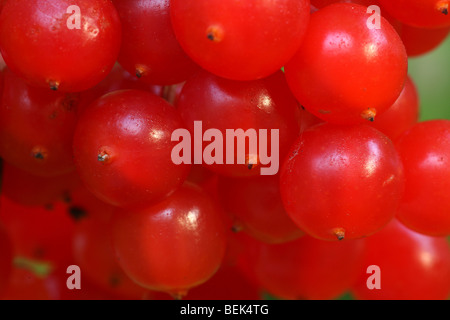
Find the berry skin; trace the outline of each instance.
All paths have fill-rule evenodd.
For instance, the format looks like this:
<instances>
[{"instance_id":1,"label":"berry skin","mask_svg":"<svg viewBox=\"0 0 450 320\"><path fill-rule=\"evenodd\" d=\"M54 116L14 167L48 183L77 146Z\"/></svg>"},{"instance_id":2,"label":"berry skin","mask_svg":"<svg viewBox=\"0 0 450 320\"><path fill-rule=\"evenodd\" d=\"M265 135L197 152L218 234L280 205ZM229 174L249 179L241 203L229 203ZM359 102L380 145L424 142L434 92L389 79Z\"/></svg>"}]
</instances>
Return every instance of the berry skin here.
<instances>
[{"instance_id":1,"label":"berry skin","mask_svg":"<svg viewBox=\"0 0 450 320\"><path fill-rule=\"evenodd\" d=\"M113 246L120 264L127 275L140 285L152 290L168 292L177 297L186 294L187 290L203 283L213 276L220 266L225 253L226 243L226 232L222 217L214 201L197 186L186 184L170 196L161 202L151 207L135 211L122 210L115 213L112 219L112 232Z\"/></svg>"},{"instance_id":2,"label":"berry skin","mask_svg":"<svg viewBox=\"0 0 450 320\"><path fill-rule=\"evenodd\" d=\"M395 219L380 232L366 239L366 249L362 255L363 263L360 278L353 287L352 291L356 298L362 300L442 300L447 299L450 293L450 246L445 238L431 237L417 233L407 228ZM372 265L379 267L380 289L368 289L367 283L370 276L367 272L367 267ZM369 283L375 284L377 280L370 279Z\"/></svg>"},{"instance_id":3,"label":"berry skin","mask_svg":"<svg viewBox=\"0 0 450 320\"><path fill-rule=\"evenodd\" d=\"M110 204L121 207L131 207L144 206L161 200L182 185L190 170L190 165L176 165L172 162L171 153L176 143L171 141L172 131L183 127L182 121L175 108L159 97L149 92L138 90L120 90L104 95L90 106L89 111L82 114L78 122L74 138L74 156L78 172L81 179L89 190L100 199Z\"/></svg>"},{"instance_id":4,"label":"berry skin","mask_svg":"<svg viewBox=\"0 0 450 320\"><path fill-rule=\"evenodd\" d=\"M364 239L338 242L322 241L306 235L296 240L280 244L268 244L260 242L248 237L241 240L243 251L238 261L238 265L246 276L250 272L249 278L253 280L257 286L268 292L284 299L303 299L320 300L336 298L350 288L358 278L358 271L362 266L362 255L365 249Z\"/></svg>"},{"instance_id":5,"label":"berry skin","mask_svg":"<svg viewBox=\"0 0 450 320\"><path fill-rule=\"evenodd\" d=\"M223 145L219 144L217 148L222 156L208 164L203 158L203 165L214 172L231 177L244 177L260 175L263 170L270 171L271 175L276 174L279 168L276 164L276 157L281 162L286 155L291 145L298 135L300 128L301 114L295 98L290 91L282 71L278 71L264 79L243 82L225 79L205 71L201 71L189 79L184 85L176 105L185 125L189 129L191 136L195 138L195 121L201 121L203 133L210 129L219 130L224 138ZM246 142L244 147L238 148L239 142L235 140L234 147L226 141L227 131L240 129L244 131L255 130L258 145L263 139L262 129L266 131L266 153L260 146L255 155L250 147L250 142ZM208 153L204 151L210 149L212 144L206 141L198 148L192 142L193 148L192 156L195 164L202 161L196 160L195 152L199 149L203 150L203 155ZM272 160L265 162L260 160L267 155L271 154ZM232 154L231 161L227 160L228 154ZM273 135L277 131L278 136Z\"/></svg>"},{"instance_id":6,"label":"berry skin","mask_svg":"<svg viewBox=\"0 0 450 320\"><path fill-rule=\"evenodd\" d=\"M450 16L449 11L450 1L446 0L379 0L380 3L387 12L395 18L405 24L420 28L429 28L427 29L450 27Z\"/></svg>"},{"instance_id":7,"label":"berry skin","mask_svg":"<svg viewBox=\"0 0 450 320\"><path fill-rule=\"evenodd\" d=\"M114 65L118 56L121 42L121 27L118 14L111 1L105 0L19 0L6 2L0 17L0 46L3 57L7 65L12 71L32 84L49 89L67 92L78 92L91 88L105 78ZM75 6L79 11L68 11ZM77 18L79 23L77 27Z\"/></svg>"},{"instance_id":8,"label":"berry skin","mask_svg":"<svg viewBox=\"0 0 450 320\"><path fill-rule=\"evenodd\" d=\"M128 72L146 83L161 85L177 84L184 81L200 69L186 54L179 45L172 28L170 16L170 0L149 1L145 0L114 0L113 2L117 9L121 18L123 35L120 55L118 61Z\"/></svg>"},{"instance_id":9,"label":"berry skin","mask_svg":"<svg viewBox=\"0 0 450 320\"><path fill-rule=\"evenodd\" d=\"M420 103L416 86L411 77L408 76L403 89L400 95L394 104L384 113L377 117L375 121L371 125L388 136L394 142L406 131L419 121L419 103Z\"/></svg>"},{"instance_id":10,"label":"berry skin","mask_svg":"<svg viewBox=\"0 0 450 320\"><path fill-rule=\"evenodd\" d=\"M450 172L449 168L450 154L450 120L431 120L417 123L400 137L396 145L405 169L405 191L397 215L398 219L411 229L423 234L433 236L445 236L450 235L450 198L447 191L450 186Z\"/></svg>"},{"instance_id":11,"label":"berry skin","mask_svg":"<svg viewBox=\"0 0 450 320\"><path fill-rule=\"evenodd\" d=\"M242 231L246 232L260 241L268 243L281 243L295 240L304 234L297 226L288 215L285 210L281 199L279 183L279 175L272 176L261 176L249 178L235 178L219 177L218 184L218 193L222 206L235 220L235 228L242 228Z\"/></svg>"},{"instance_id":12,"label":"berry skin","mask_svg":"<svg viewBox=\"0 0 450 320\"><path fill-rule=\"evenodd\" d=\"M0 107L0 155L9 163L31 174L47 177L53 177L68 174L74 171L75 167L72 150L72 142L77 120L76 112L79 99L79 94L56 92L29 85L22 79L6 68L3 94Z\"/></svg>"},{"instance_id":13,"label":"berry skin","mask_svg":"<svg viewBox=\"0 0 450 320\"><path fill-rule=\"evenodd\" d=\"M383 228L394 216L402 194L404 181L402 164L392 142L383 134L374 128L365 125L343 126L328 124L321 124L305 130L295 143L281 170L280 178L282 199L288 214L301 230L316 238L324 240L334 240L353 239L371 235Z\"/></svg>"},{"instance_id":14,"label":"berry skin","mask_svg":"<svg viewBox=\"0 0 450 320\"><path fill-rule=\"evenodd\" d=\"M406 79L408 62L404 46L398 34L385 18L380 17L380 28L369 28L366 23L370 17L365 6L346 3L337 3L325 7L312 14L306 35L299 50L293 58L285 67L285 72L288 83L292 91L298 100L307 110L323 120L338 124L355 124L375 120L376 116L383 113L396 101L402 90Z\"/></svg>"},{"instance_id":15,"label":"berry skin","mask_svg":"<svg viewBox=\"0 0 450 320\"><path fill-rule=\"evenodd\" d=\"M116 260L114 252L111 244L109 224L109 220L100 219L96 217L97 212L91 212L87 206L88 214L93 213L93 215L84 218L77 222L74 232L73 242L74 260L83 272L83 275L100 288L112 295L122 296L132 299L139 299L143 297L146 290L132 281L124 272Z\"/></svg>"},{"instance_id":16,"label":"berry skin","mask_svg":"<svg viewBox=\"0 0 450 320\"><path fill-rule=\"evenodd\" d=\"M450 32L450 27L447 27L435 29L430 29L418 28L414 27L404 24L401 25L400 33L399 33L407 51L408 57L414 57L421 56L427 54L431 52L441 45L447 38Z\"/></svg>"},{"instance_id":17,"label":"berry skin","mask_svg":"<svg viewBox=\"0 0 450 320\"><path fill-rule=\"evenodd\" d=\"M199 0L193 1L171 0L171 15L173 28L180 44L189 56L203 68L219 76L234 80L254 80L266 77L280 69L294 54L300 45L308 24L310 12L310 5L309 0L284 0L268 1L248 0L244 1L222 0Z\"/></svg>"}]
</instances>

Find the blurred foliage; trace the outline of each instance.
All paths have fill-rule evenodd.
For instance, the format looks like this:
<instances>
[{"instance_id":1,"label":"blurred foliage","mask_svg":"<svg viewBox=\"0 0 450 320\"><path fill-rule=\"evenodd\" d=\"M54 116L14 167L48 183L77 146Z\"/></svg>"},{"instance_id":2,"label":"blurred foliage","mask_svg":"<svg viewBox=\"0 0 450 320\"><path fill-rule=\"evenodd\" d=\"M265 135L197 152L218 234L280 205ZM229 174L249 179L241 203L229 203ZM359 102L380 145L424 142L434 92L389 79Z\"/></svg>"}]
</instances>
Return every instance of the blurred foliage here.
<instances>
[{"instance_id":1,"label":"blurred foliage","mask_svg":"<svg viewBox=\"0 0 450 320\"><path fill-rule=\"evenodd\" d=\"M445 40L439 47L427 54L409 59L409 73L417 87L421 103L421 113L420 120L441 119L450 119L450 36Z\"/></svg>"}]
</instances>

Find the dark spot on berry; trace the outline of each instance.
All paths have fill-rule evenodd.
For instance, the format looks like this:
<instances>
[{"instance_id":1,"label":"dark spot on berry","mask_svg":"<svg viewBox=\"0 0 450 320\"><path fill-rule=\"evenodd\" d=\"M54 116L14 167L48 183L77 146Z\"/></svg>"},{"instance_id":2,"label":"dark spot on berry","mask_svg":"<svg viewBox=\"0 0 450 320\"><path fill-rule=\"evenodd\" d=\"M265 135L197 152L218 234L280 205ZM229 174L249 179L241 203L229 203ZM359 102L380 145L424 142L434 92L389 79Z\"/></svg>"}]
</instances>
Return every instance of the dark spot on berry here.
<instances>
[{"instance_id":1,"label":"dark spot on berry","mask_svg":"<svg viewBox=\"0 0 450 320\"><path fill-rule=\"evenodd\" d=\"M206 33L207 39L208 39L213 42L218 42L222 41L223 37L223 31L221 27L217 26L209 26Z\"/></svg>"},{"instance_id":2,"label":"dark spot on berry","mask_svg":"<svg viewBox=\"0 0 450 320\"><path fill-rule=\"evenodd\" d=\"M33 148L31 152L32 156L37 160L42 161L46 160L48 156L48 153L46 149L42 147L38 146L37 146Z\"/></svg>"},{"instance_id":3,"label":"dark spot on berry","mask_svg":"<svg viewBox=\"0 0 450 320\"><path fill-rule=\"evenodd\" d=\"M38 152L34 154L34 157L37 159L44 159L44 155L40 152Z\"/></svg>"},{"instance_id":4,"label":"dark spot on berry","mask_svg":"<svg viewBox=\"0 0 450 320\"><path fill-rule=\"evenodd\" d=\"M52 80L51 79L48 83L51 90L56 91L59 89L60 83L60 82Z\"/></svg>"},{"instance_id":5,"label":"dark spot on berry","mask_svg":"<svg viewBox=\"0 0 450 320\"><path fill-rule=\"evenodd\" d=\"M86 217L88 215L87 211L83 208L76 206L71 206L68 208L68 212L71 217L76 221L80 221L81 219Z\"/></svg>"},{"instance_id":6,"label":"dark spot on berry","mask_svg":"<svg viewBox=\"0 0 450 320\"><path fill-rule=\"evenodd\" d=\"M333 230L334 235L336 236L339 241L344 240L345 236L345 230L342 228L337 228Z\"/></svg>"}]
</instances>

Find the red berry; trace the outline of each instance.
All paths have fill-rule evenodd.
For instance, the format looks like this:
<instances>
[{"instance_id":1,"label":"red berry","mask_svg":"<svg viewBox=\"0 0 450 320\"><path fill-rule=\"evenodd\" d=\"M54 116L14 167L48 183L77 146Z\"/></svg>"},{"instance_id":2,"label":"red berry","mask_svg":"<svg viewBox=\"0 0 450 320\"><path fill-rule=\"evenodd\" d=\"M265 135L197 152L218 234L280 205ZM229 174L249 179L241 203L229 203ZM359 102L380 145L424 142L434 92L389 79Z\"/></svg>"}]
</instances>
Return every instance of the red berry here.
<instances>
[{"instance_id":1,"label":"red berry","mask_svg":"<svg viewBox=\"0 0 450 320\"><path fill-rule=\"evenodd\" d=\"M396 145L405 169L405 192L398 211L397 216L406 226L420 233L433 236L443 236L450 235L450 197L447 191L450 186L450 171L449 167L450 157L450 120L431 120L418 123L402 135Z\"/></svg>"},{"instance_id":2,"label":"red berry","mask_svg":"<svg viewBox=\"0 0 450 320\"><path fill-rule=\"evenodd\" d=\"M384 9L395 18L408 25L423 28L435 28L450 27L450 15L448 14L450 1L446 0L379 0Z\"/></svg>"},{"instance_id":3,"label":"red berry","mask_svg":"<svg viewBox=\"0 0 450 320\"><path fill-rule=\"evenodd\" d=\"M73 160L72 141L77 119L76 111L79 95L52 91L27 85L22 79L13 74L10 70L6 70L3 94L0 107L0 154L6 161L22 170L32 174L47 177L67 174L74 171L75 167Z\"/></svg>"},{"instance_id":4,"label":"red berry","mask_svg":"<svg viewBox=\"0 0 450 320\"><path fill-rule=\"evenodd\" d=\"M226 240L226 234L221 215L212 199L198 187L191 185L185 185L173 194L161 202L151 207L134 211L126 210L117 212L113 217L112 228L113 246L121 266L127 275L140 285L152 290L168 292L176 296L184 295L188 289L200 285L213 276L220 266L225 252Z\"/></svg>"},{"instance_id":5,"label":"red berry","mask_svg":"<svg viewBox=\"0 0 450 320\"><path fill-rule=\"evenodd\" d=\"M402 164L393 144L384 134L373 128L365 125L343 126L328 124L321 124L304 131L293 147L281 170L281 194L287 212L300 229L314 237L324 240L352 239L370 235L378 231L388 223L394 216L402 194L404 181Z\"/></svg>"},{"instance_id":6,"label":"red berry","mask_svg":"<svg viewBox=\"0 0 450 320\"><path fill-rule=\"evenodd\" d=\"M360 277L354 286L352 291L357 299L384 300L430 300L447 299L450 293L450 246L445 238L431 237L419 234L407 228L394 219L389 225L378 233L366 239L366 248L363 254L363 267L360 272ZM366 272L369 266L376 266L378 270L378 281L375 273ZM378 283L380 288L368 288ZM369 279L371 275L375 277Z\"/></svg>"},{"instance_id":7,"label":"red berry","mask_svg":"<svg viewBox=\"0 0 450 320\"><path fill-rule=\"evenodd\" d=\"M281 198L279 183L279 175L272 176L264 176L248 178L235 178L219 177L218 186L218 193L221 200L222 207L235 219L235 228L240 229L244 231L263 242L272 243L280 243L290 241L296 239L304 234L291 219L285 211Z\"/></svg>"},{"instance_id":8,"label":"red berry","mask_svg":"<svg viewBox=\"0 0 450 320\"><path fill-rule=\"evenodd\" d=\"M281 244L266 244L248 238L244 245L245 249L239 264L251 272L253 279L266 291L278 297L286 299L332 299L336 298L350 288L356 280L362 265L362 255L364 251L364 240L352 240L340 242L320 241L309 236L305 236L293 241Z\"/></svg>"},{"instance_id":9,"label":"red berry","mask_svg":"<svg viewBox=\"0 0 450 320\"><path fill-rule=\"evenodd\" d=\"M121 65L130 73L141 79L141 81L153 84L164 85L177 84L184 81L194 73L200 69L186 54L180 46L176 38L172 28L170 16L170 0L149 1L143 0L113 0L114 4L118 10L121 19L123 35L121 50L118 60Z\"/></svg>"},{"instance_id":10,"label":"red berry","mask_svg":"<svg viewBox=\"0 0 450 320\"><path fill-rule=\"evenodd\" d=\"M190 165L177 165L172 162L171 155L172 150L176 143L171 141L172 131L183 127L182 121L175 108L159 97L149 92L137 90L119 90L103 96L90 106L89 111L82 114L78 122L74 139L74 155L78 171L81 179L89 190L103 201L120 207L144 206L162 199L179 187L188 176Z\"/></svg>"},{"instance_id":11,"label":"red berry","mask_svg":"<svg viewBox=\"0 0 450 320\"><path fill-rule=\"evenodd\" d=\"M16 0L7 2L4 6L0 19L0 44L1 52L7 65L13 72L26 79L32 84L49 89L70 92L78 92L91 88L105 78L114 65L119 53L121 38L121 27L118 13L110 0Z\"/></svg>"},{"instance_id":12,"label":"red berry","mask_svg":"<svg viewBox=\"0 0 450 320\"><path fill-rule=\"evenodd\" d=\"M419 119L419 99L417 89L411 77L408 76L403 89L400 95L394 104L384 113L376 117L375 121L371 124L376 128L388 136L392 141L396 141L402 134L415 124L416 124Z\"/></svg>"},{"instance_id":13,"label":"red berry","mask_svg":"<svg viewBox=\"0 0 450 320\"><path fill-rule=\"evenodd\" d=\"M199 0L193 1L171 0L171 14L174 31L181 45L188 55L203 68L221 77L236 80L254 80L266 77L280 69L294 54L300 45L308 24L310 12L309 0L258 1L254 0L239 1L221 0Z\"/></svg>"},{"instance_id":14,"label":"red berry","mask_svg":"<svg viewBox=\"0 0 450 320\"><path fill-rule=\"evenodd\" d=\"M380 28L368 28L368 21L371 15L367 13L367 8L360 5L345 3L336 3L323 8L311 15L311 20L305 37L299 50L292 60L285 67L286 77L290 87L300 103L309 111L323 120L339 124L355 124L374 119L376 115L381 114L389 108L396 100L400 94L405 82L407 73L407 55L402 41L392 26L384 18L380 16Z\"/></svg>"}]
</instances>

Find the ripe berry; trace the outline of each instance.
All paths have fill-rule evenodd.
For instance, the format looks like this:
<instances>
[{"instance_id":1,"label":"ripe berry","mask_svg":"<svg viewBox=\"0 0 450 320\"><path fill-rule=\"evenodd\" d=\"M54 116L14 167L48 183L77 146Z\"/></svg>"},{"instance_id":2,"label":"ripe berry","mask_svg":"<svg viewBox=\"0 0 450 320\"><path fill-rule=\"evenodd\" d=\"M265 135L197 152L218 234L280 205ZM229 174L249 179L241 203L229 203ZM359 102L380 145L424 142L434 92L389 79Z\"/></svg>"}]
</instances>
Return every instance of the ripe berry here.
<instances>
[{"instance_id":1,"label":"ripe berry","mask_svg":"<svg viewBox=\"0 0 450 320\"><path fill-rule=\"evenodd\" d=\"M380 17L380 28L368 28L369 15L365 6L346 3L338 3L327 6L312 14L306 35L299 50L291 61L286 64L285 69L288 84L300 103L309 111L323 120L338 124L352 124L372 121L386 110L396 101L402 90L406 79L408 62L405 48L398 34L385 18Z\"/></svg>"},{"instance_id":2,"label":"ripe berry","mask_svg":"<svg viewBox=\"0 0 450 320\"><path fill-rule=\"evenodd\" d=\"M304 131L294 145L282 168L280 178L282 199L288 214L302 231L316 238L324 240L333 240L352 239L370 235L382 229L394 216L402 194L404 181L402 164L392 142L383 134L374 128L365 125L343 126L328 124L321 124Z\"/></svg>"},{"instance_id":3,"label":"ripe berry","mask_svg":"<svg viewBox=\"0 0 450 320\"><path fill-rule=\"evenodd\" d=\"M75 170L75 166L73 160L72 141L77 119L76 113L79 95L70 93L55 92L29 85L8 69L5 71L4 88L0 108L0 155L9 163L31 174L50 177L67 174Z\"/></svg>"},{"instance_id":4,"label":"ripe berry","mask_svg":"<svg viewBox=\"0 0 450 320\"><path fill-rule=\"evenodd\" d=\"M409 229L394 219L391 223L378 233L366 239L366 248L363 254L363 266L360 271L360 278L355 284L352 291L357 299L384 300L442 300L447 299L450 293L450 246L445 238L431 237L417 233ZM372 275L367 273L367 268L372 265L377 266L380 278L368 279ZM381 287L369 289L368 284L375 285L378 280Z\"/></svg>"},{"instance_id":5,"label":"ripe berry","mask_svg":"<svg viewBox=\"0 0 450 320\"><path fill-rule=\"evenodd\" d=\"M283 299L332 299L336 298L350 288L356 280L362 265L362 255L364 251L364 240L354 240L339 242L322 241L306 235L296 240L281 244L266 244L246 237L243 244L244 251L240 257L239 264L245 274L250 271L251 277L263 290Z\"/></svg>"},{"instance_id":6,"label":"ripe berry","mask_svg":"<svg viewBox=\"0 0 450 320\"><path fill-rule=\"evenodd\" d=\"M450 186L450 172L449 168L450 154L450 120L431 120L416 124L401 136L396 145L398 151L404 166L405 178L405 191L397 215L398 219L411 229L430 236L443 236L450 235L450 197L447 191Z\"/></svg>"},{"instance_id":7,"label":"ripe berry","mask_svg":"<svg viewBox=\"0 0 450 320\"><path fill-rule=\"evenodd\" d=\"M213 276L220 266L225 252L226 240L226 234L221 215L213 200L197 186L186 184L166 199L153 206L138 210L123 210L113 214L112 227L113 246L121 266L127 275L140 285L152 290L168 292L177 297L184 295L191 288L203 283Z\"/></svg>"},{"instance_id":8,"label":"ripe berry","mask_svg":"<svg viewBox=\"0 0 450 320\"><path fill-rule=\"evenodd\" d=\"M380 3L387 12L395 18L408 25L423 28L435 28L450 27L450 18L449 9L450 1L446 0L379 0Z\"/></svg>"},{"instance_id":9,"label":"ripe berry","mask_svg":"<svg viewBox=\"0 0 450 320\"><path fill-rule=\"evenodd\" d=\"M7 66L15 73L32 84L49 89L70 92L78 92L91 88L105 78L114 65L119 53L121 38L121 27L118 13L110 0L16 0L7 2L4 6L0 19L0 49Z\"/></svg>"},{"instance_id":10,"label":"ripe berry","mask_svg":"<svg viewBox=\"0 0 450 320\"><path fill-rule=\"evenodd\" d=\"M173 27L178 40L187 54L203 68L221 77L236 80L254 80L266 77L280 69L294 54L300 45L308 24L310 12L310 5L309 0L287 0L265 1L250 0L242 1L220 0L199 0L193 1L171 0L171 14Z\"/></svg>"},{"instance_id":11,"label":"ripe berry","mask_svg":"<svg viewBox=\"0 0 450 320\"><path fill-rule=\"evenodd\" d=\"M175 108L159 97L149 92L137 90L120 90L104 95L89 107L89 112L83 113L78 121L73 144L75 160L80 177L88 189L100 199L110 204L121 207L142 206L159 201L171 193L181 185L188 175L190 166L184 164L176 165L172 162L171 155L172 150L176 143L171 141L172 131L183 127L182 121Z\"/></svg>"},{"instance_id":12,"label":"ripe berry","mask_svg":"<svg viewBox=\"0 0 450 320\"><path fill-rule=\"evenodd\" d=\"M184 81L194 73L200 69L186 54L180 46L173 31L170 16L170 0L149 1L143 0L114 0L113 2L119 13L122 24L123 37L120 54L117 61L131 74L147 83L162 85L176 84Z\"/></svg>"}]
</instances>

